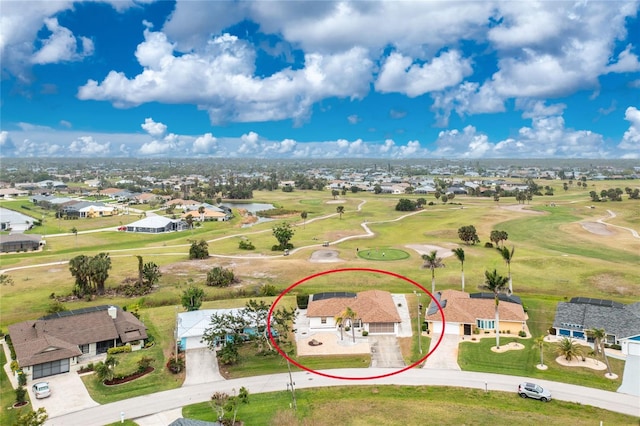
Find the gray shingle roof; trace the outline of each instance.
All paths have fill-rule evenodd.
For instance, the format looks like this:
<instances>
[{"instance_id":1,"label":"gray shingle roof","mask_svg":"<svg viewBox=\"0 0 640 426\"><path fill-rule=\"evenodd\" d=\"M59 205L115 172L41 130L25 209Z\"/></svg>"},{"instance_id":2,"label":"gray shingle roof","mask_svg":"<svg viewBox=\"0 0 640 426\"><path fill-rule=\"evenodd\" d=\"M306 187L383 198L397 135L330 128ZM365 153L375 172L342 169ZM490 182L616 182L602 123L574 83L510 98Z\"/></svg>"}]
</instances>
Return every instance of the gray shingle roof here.
<instances>
[{"instance_id":1,"label":"gray shingle roof","mask_svg":"<svg viewBox=\"0 0 640 426\"><path fill-rule=\"evenodd\" d=\"M553 327L580 331L595 328L604 328L608 335L614 335L619 339L640 334L640 303L636 303L629 305L620 305L608 306L596 305L588 303L566 302L560 302L557 306Z\"/></svg>"}]
</instances>

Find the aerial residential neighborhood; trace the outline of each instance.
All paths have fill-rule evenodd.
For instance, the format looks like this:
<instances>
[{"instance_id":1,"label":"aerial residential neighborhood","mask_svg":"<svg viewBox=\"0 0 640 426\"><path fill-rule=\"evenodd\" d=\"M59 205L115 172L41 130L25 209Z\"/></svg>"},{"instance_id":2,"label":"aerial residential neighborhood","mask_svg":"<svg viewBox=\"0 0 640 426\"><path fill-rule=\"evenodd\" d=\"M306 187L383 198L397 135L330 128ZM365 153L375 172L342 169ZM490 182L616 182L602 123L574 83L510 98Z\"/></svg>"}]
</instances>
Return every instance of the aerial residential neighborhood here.
<instances>
[{"instance_id":1,"label":"aerial residential neighborhood","mask_svg":"<svg viewBox=\"0 0 640 426\"><path fill-rule=\"evenodd\" d=\"M583 219L563 222L568 232L578 232L607 246L616 235L618 257L634 259L637 243L632 226L609 226L607 218L620 217L638 201L632 195L639 179L630 175L622 186L617 180L596 180L564 179L504 178L492 184L475 176L404 175L403 164L370 180L363 188L381 187L386 179L414 188L434 185L428 192L359 190L356 184L334 186L330 177L344 170L324 168L321 187L303 189L305 179L320 179L316 168L306 170L307 177L269 190L255 188L247 198L235 200L233 185L221 185L215 193L208 188L216 181L201 176L188 187L173 185L166 191L150 189L154 202L138 203L131 198L112 198L124 190L49 188L47 195L19 194L4 196L0 213L5 230L0 236L3 255L2 286L5 368L15 389L23 385L35 410L45 408L49 425L75 421L64 400L73 400L77 410L97 410L109 401L137 401L115 396L108 383L119 383L117 390L142 382L138 396L211 384L211 389L240 389L247 367L258 361L260 374L283 374L284 400L299 397L291 384L298 375L326 371L329 377L359 379L390 374L401 384L405 376L424 386L432 380L418 372L484 372L500 375L504 355L522 367L519 373L553 391L558 385L545 381L545 374L560 382L564 370L569 382L633 398L640 396L636 378L640 368L640 315L636 296L635 265L622 276L595 268L591 279L570 272L595 254L536 254L544 245L531 236L524 240L517 228L503 228L505 221L531 219L579 209ZM175 406L126 408L125 417L151 420L160 413L178 420L189 418L178 399ZM594 201L589 192L595 187L604 198L616 186L628 187L622 201ZM23 286L31 303L20 310L13 302ZM487 186L494 190L487 195L475 189ZM532 195L519 202L519 191ZM535 260L535 273L524 265ZM137 191L132 179L124 185ZM485 356L494 366L487 371ZM47 393L38 391L46 382Z\"/></svg>"},{"instance_id":2,"label":"aerial residential neighborhood","mask_svg":"<svg viewBox=\"0 0 640 426\"><path fill-rule=\"evenodd\" d=\"M493 1L295 0L283 1L91 0L0 0L0 425L25 426L89 426L516 425L639 425L640 411L640 0Z\"/></svg>"}]
</instances>

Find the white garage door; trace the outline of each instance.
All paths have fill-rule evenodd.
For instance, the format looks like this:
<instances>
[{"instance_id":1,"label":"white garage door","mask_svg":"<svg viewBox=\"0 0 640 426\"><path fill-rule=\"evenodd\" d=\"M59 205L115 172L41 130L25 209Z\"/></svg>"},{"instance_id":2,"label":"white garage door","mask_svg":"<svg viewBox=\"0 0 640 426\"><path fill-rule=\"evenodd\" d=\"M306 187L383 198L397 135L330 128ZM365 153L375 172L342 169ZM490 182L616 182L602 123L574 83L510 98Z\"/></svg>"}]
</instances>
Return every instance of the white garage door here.
<instances>
[{"instance_id":1,"label":"white garage door","mask_svg":"<svg viewBox=\"0 0 640 426\"><path fill-rule=\"evenodd\" d=\"M448 334L459 335L460 333L460 327L458 323L450 323L446 322L445 325L444 330L444 334ZM442 322L436 321L432 322L433 328L431 331L432 333L436 333L438 334L442 332Z\"/></svg>"},{"instance_id":2,"label":"white garage door","mask_svg":"<svg viewBox=\"0 0 640 426\"><path fill-rule=\"evenodd\" d=\"M640 357L640 342L637 342L629 341L628 345L629 355L639 355Z\"/></svg>"},{"instance_id":3,"label":"white garage door","mask_svg":"<svg viewBox=\"0 0 640 426\"><path fill-rule=\"evenodd\" d=\"M207 347L207 343L201 343L202 336L193 336L191 337L187 337L186 345L186 349L195 349L200 348Z\"/></svg>"}]
</instances>

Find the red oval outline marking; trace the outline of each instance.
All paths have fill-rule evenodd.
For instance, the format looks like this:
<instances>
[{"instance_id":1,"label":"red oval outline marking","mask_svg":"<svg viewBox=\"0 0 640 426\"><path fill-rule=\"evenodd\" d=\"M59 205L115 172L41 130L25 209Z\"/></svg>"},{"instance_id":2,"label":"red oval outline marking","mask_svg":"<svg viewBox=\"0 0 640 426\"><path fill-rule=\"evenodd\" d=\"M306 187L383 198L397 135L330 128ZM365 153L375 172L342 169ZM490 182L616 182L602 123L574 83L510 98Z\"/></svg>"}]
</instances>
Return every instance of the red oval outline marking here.
<instances>
[{"instance_id":1,"label":"red oval outline marking","mask_svg":"<svg viewBox=\"0 0 640 426\"><path fill-rule=\"evenodd\" d=\"M369 268L342 268L317 273L306 277L290 286L279 295L269 309L267 320L267 330L269 339L279 353L287 360L301 369L311 373L330 378L345 380L370 380L393 376L416 367L428 358L438 347L443 339L446 320L444 314L442 307L433 295L428 290L418 283L402 275L388 271ZM438 307L442 321L442 329L440 336L433 349L420 359L412 364L401 369L390 373L375 376L355 377L347 377L334 375L315 370L308 368L289 357L279 346L275 340L271 330L271 320L273 311L278 303L286 294L299 285L314 278L332 273L349 272L355 272L357 271L379 273L384 274L398 278L408 282L425 292L435 302Z\"/></svg>"}]
</instances>

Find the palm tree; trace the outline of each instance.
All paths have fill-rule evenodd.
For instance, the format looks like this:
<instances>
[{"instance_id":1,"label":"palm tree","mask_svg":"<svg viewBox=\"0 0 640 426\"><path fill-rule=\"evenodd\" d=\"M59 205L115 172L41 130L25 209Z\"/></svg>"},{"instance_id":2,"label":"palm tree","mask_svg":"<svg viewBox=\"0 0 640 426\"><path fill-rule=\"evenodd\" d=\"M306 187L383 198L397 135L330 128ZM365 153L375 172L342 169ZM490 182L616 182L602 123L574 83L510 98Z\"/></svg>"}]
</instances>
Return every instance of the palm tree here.
<instances>
[{"instance_id":1,"label":"palm tree","mask_svg":"<svg viewBox=\"0 0 640 426\"><path fill-rule=\"evenodd\" d=\"M198 211L198 212L200 215L200 221L203 222L204 220L205 207L203 206L199 206Z\"/></svg>"},{"instance_id":2,"label":"palm tree","mask_svg":"<svg viewBox=\"0 0 640 426\"><path fill-rule=\"evenodd\" d=\"M456 249L452 249L452 251L461 264L461 276L462 290L464 293L465 284L464 269L465 253L463 248L454 248Z\"/></svg>"},{"instance_id":3,"label":"palm tree","mask_svg":"<svg viewBox=\"0 0 640 426\"><path fill-rule=\"evenodd\" d=\"M445 267L445 266L442 262L442 258L437 256L437 250L432 250L429 255L423 253L422 258L424 261L423 268L427 269L427 268L431 270L432 278L432 294L435 294L435 269Z\"/></svg>"},{"instance_id":4,"label":"palm tree","mask_svg":"<svg viewBox=\"0 0 640 426\"><path fill-rule=\"evenodd\" d=\"M564 357L567 361L571 361L573 358L577 358L582 355L582 350L571 338L564 337L557 345L556 350L556 354Z\"/></svg>"},{"instance_id":5,"label":"palm tree","mask_svg":"<svg viewBox=\"0 0 640 426\"><path fill-rule=\"evenodd\" d=\"M337 325L340 324L341 334L341 340L343 340L343 331L345 324L346 319L349 321L349 325L352 331L353 341L355 344L355 333L354 320L357 318L358 314L349 307L347 307L335 317Z\"/></svg>"},{"instance_id":6,"label":"palm tree","mask_svg":"<svg viewBox=\"0 0 640 426\"><path fill-rule=\"evenodd\" d=\"M77 248L77 237L78 231L76 227L74 227L71 229L71 233L73 233L75 237L75 245Z\"/></svg>"},{"instance_id":7,"label":"palm tree","mask_svg":"<svg viewBox=\"0 0 640 426\"><path fill-rule=\"evenodd\" d=\"M510 264L513 258L514 254L515 248L512 246L511 250L503 246L504 247L499 247L496 249L500 252L508 267L509 294L512 294L513 292L512 284L512 280L510 268Z\"/></svg>"},{"instance_id":8,"label":"palm tree","mask_svg":"<svg viewBox=\"0 0 640 426\"><path fill-rule=\"evenodd\" d=\"M340 218L340 220L344 212L344 206L338 206L336 209L336 210L339 215Z\"/></svg>"},{"instance_id":9,"label":"palm tree","mask_svg":"<svg viewBox=\"0 0 640 426\"><path fill-rule=\"evenodd\" d=\"M308 213L306 211L302 211L304 212L301 212L301 217L303 220L303 228L306 228L306 220L308 216Z\"/></svg>"},{"instance_id":10,"label":"palm tree","mask_svg":"<svg viewBox=\"0 0 640 426\"><path fill-rule=\"evenodd\" d=\"M605 349L606 332L604 328L593 328L595 329L585 330L588 336L594 337L594 352L597 354L601 353L605 361L607 367L607 371L609 376L612 374L609 362L606 354Z\"/></svg>"},{"instance_id":11,"label":"palm tree","mask_svg":"<svg viewBox=\"0 0 640 426\"><path fill-rule=\"evenodd\" d=\"M544 338L544 334L534 339L534 343L536 347L537 346L540 351L540 362L539 366L544 368L543 355L545 342Z\"/></svg>"},{"instance_id":12,"label":"palm tree","mask_svg":"<svg viewBox=\"0 0 640 426\"><path fill-rule=\"evenodd\" d=\"M504 292L506 285L507 287L508 279L509 278L499 275L495 269L491 272L485 270L485 284L479 288L488 290L494 293L495 305L495 324L496 344L496 348L500 349L499 340L499 294Z\"/></svg>"}]
</instances>

